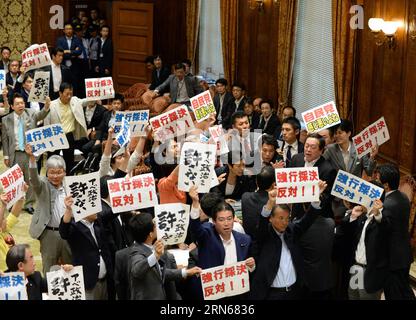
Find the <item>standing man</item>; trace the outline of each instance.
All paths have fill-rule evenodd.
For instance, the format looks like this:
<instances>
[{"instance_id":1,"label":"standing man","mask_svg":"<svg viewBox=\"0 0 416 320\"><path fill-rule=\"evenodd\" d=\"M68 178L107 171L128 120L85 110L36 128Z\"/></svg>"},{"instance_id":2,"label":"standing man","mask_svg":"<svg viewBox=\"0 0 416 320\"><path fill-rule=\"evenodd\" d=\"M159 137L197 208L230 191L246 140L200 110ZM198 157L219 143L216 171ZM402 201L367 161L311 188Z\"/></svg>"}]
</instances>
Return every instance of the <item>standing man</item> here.
<instances>
[{"instance_id":1,"label":"standing man","mask_svg":"<svg viewBox=\"0 0 416 320\"><path fill-rule=\"evenodd\" d=\"M227 109L223 107L226 106L232 99L233 101L233 97L231 93L227 91L228 81L222 78L217 80L215 84L216 92L215 97L214 95L213 102L216 110L217 118L217 122L218 124L222 124L223 119L227 114L226 115Z\"/></svg>"},{"instance_id":2,"label":"standing man","mask_svg":"<svg viewBox=\"0 0 416 320\"><path fill-rule=\"evenodd\" d=\"M51 61L52 59L51 65L43 68L45 71L49 71L50 73L49 94L52 100L59 99L59 88L62 83L73 83L72 75L70 69L66 66L62 64L64 57L64 50L61 48L52 48L51 53Z\"/></svg>"},{"instance_id":3,"label":"standing man","mask_svg":"<svg viewBox=\"0 0 416 320\"><path fill-rule=\"evenodd\" d=\"M52 102L50 108L50 112L44 121L45 126L55 124L61 124L68 140L69 145L69 149L63 149L63 156L65 160L67 172L71 172L74 165L74 151L79 140L87 137L87 127L84 114L83 105L87 103L86 101L73 96L73 88L71 84L67 83L62 83L60 87L60 97Z\"/></svg>"},{"instance_id":4,"label":"standing man","mask_svg":"<svg viewBox=\"0 0 416 320\"><path fill-rule=\"evenodd\" d=\"M5 75L8 71L9 73L9 66L10 62L11 50L9 47L5 46L1 48L1 58L2 60L0 62L0 69L4 69L5 71Z\"/></svg>"},{"instance_id":5,"label":"standing man","mask_svg":"<svg viewBox=\"0 0 416 320\"><path fill-rule=\"evenodd\" d=\"M25 134L26 131L34 129L37 127L37 122L44 119L49 113L50 100L48 97L44 108L40 111L25 108L25 102L22 96L16 93L13 98L13 102L12 106L13 112L2 118L2 139L4 162L7 168L11 168L17 163L23 172L25 182L30 186L26 197L26 201L24 210L33 215L34 211L32 205L34 198L33 189L30 185L29 180L29 157L25 152L26 139Z\"/></svg>"},{"instance_id":6,"label":"standing man","mask_svg":"<svg viewBox=\"0 0 416 320\"><path fill-rule=\"evenodd\" d=\"M384 289L386 300L414 300L415 296L409 284L409 272L413 259L410 243L409 228L410 203L408 197L398 190L400 181L400 173L398 167L392 164L383 164L376 168L376 178L384 185L385 195L384 207L382 211L382 217L387 220L390 227L390 236L388 242L388 248L390 260L389 263L389 272Z\"/></svg>"},{"instance_id":7,"label":"standing man","mask_svg":"<svg viewBox=\"0 0 416 320\"><path fill-rule=\"evenodd\" d=\"M37 206L32 218L29 233L32 238L40 240L40 250L42 258L43 268L43 274L49 273L51 266L58 264L69 264L72 260L71 250L67 242L60 237L59 230L60 221L65 211L65 201L66 193L63 184L63 180L66 175L66 169L65 162L60 156L56 155L49 158L46 163L46 177L39 177L35 158L31 147L28 143L24 149L29 156L29 161L30 181L37 199Z\"/></svg>"},{"instance_id":8,"label":"standing man","mask_svg":"<svg viewBox=\"0 0 416 320\"><path fill-rule=\"evenodd\" d=\"M183 63L179 63L174 66L175 72L174 74L169 76L168 79L154 90L154 98L160 95L158 93L164 93L169 88L170 93L171 103L178 103L185 104L190 106L190 98L191 98L197 95L202 91L198 81L196 77L192 76L187 76L185 72L185 67Z\"/></svg>"},{"instance_id":9,"label":"standing man","mask_svg":"<svg viewBox=\"0 0 416 320\"><path fill-rule=\"evenodd\" d=\"M107 77L111 76L113 64L113 44L111 39L109 38L110 30L109 26L105 25L100 28L101 37L98 41L98 64L95 69L99 77Z\"/></svg>"}]
</instances>

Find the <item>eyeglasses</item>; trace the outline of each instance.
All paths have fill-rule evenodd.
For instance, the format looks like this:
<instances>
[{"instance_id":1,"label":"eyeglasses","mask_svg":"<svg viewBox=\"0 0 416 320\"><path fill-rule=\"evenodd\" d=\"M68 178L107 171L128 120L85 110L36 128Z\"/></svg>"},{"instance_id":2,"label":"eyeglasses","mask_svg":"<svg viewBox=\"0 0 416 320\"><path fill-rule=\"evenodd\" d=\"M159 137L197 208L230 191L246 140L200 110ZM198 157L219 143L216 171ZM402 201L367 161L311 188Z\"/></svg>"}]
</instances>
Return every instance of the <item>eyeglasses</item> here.
<instances>
[{"instance_id":1,"label":"eyeglasses","mask_svg":"<svg viewBox=\"0 0 416 320\"><path fill-rule=\"evenodd\" d=\"M224 218L217 218L218 223L219 222L223 222L227 221L230 222L234 220L234 217L230 216L232 217Z\"/></svg>"}]
</instances>

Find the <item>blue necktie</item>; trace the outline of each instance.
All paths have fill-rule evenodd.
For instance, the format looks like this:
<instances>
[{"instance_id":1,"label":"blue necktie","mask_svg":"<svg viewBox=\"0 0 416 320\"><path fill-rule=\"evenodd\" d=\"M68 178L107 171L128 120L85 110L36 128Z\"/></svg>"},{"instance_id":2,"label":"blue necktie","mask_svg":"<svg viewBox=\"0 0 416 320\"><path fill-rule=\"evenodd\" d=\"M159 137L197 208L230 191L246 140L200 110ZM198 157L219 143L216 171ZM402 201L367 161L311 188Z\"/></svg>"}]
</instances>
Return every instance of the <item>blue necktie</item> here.
<instances>
[{"instance_id":1,"label":"blue necktie","mask_svg":"<svg viewBox=\"0 0 416 320\"><path fill-rule=\"evenodd\" d=\"M24 138L25 140L24 133L24 123L23 118L21 115L19 118L18 136L18 141L19 149L22 151L24 151Z\"/></svg>"}]
</instances>

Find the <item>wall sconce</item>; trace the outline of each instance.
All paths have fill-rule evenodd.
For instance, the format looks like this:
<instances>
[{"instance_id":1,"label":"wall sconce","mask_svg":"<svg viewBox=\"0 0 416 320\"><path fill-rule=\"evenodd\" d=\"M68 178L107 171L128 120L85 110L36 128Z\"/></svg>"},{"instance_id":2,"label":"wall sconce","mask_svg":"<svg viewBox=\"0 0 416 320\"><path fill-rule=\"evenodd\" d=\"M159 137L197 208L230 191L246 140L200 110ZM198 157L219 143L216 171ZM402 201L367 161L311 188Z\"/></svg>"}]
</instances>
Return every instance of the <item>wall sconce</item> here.
<instances>
[{"instance_id":1,"label":"wall sconce","mask_svg":"<svg viewBox=\"0 0 416 320\"><path fill-rule=\"evenodd\" d=\"M264 10L264 0L249 0L249 8L253 10L256 9L259 11L257 12L263 12Z\"/></svg>"},{"instance_id":2,"label":"wall sconce","mask_svg":"<svg viewBox=\"0 0 416 320\"><path fill-rule=\"evenodd\" d=\"M412 17L412 19L409 25L409 35L411 40L416 40L416 15L415 13Z\"/></svg>"},{"instance_id":3,"label":"wall sconce","mask_svg":"<svg viewBox=\"0 0 416 320\"><path fill-rule=\"evenodd\" d=\"M396 21L385 21L380 18L371 18L368 22L369 27L371 31L374 35L376 41L376 45L379 46L383 45L385 42L388 43L389 48L392 49L395 47L396 43L395 34L397 30L401 23ZM381 30L385 36L385 39L381 35Z\"/></svg>"}]
</instances>

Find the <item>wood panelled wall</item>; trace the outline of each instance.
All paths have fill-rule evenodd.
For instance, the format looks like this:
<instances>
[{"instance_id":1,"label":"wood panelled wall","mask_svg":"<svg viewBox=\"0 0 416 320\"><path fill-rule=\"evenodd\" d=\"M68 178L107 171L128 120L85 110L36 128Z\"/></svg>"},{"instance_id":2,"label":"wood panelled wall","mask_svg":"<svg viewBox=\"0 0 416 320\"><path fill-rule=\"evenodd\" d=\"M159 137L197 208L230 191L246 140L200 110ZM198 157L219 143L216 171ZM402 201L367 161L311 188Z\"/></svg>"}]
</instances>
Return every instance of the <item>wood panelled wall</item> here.
<instances>
[{"instance_id":1,"label":"wood panelled wall","mask_svg":"<svg viewBox=\"0 0 416 320\"><path fill-rule=\"evenodd\" d=\"M123 0L128 1L142 2L154 4L154 22L153 49L154 53L159 53L163 55L167 64L172 64L186 57L186 0ZM41 41L46 42L50 45L55 44L57 37L62 35L62 30L51 30L49 26L49 21L52 15L48 13L51 6L56 4L64 6L66 21L75 11L75 5L80 4L85 4L90 7L97 6L111 25L111 1L105 0L92 1L78 0L37 0L33 2L32 12L33 18L32 38L36 42L40 43Z\"/></svg>"},{"instance_id":2,"label":"wood panelled wall","mask_svg":"<svg viewBox=\"0 0 416 320\"><path fill-rule=\"evenodd\" d=\"M247 95L253 97L260 96L277 102L277 44L278 22L278 7L274 6L271 1L266 1L264 11L260 12L250 9L248 5L248 1L239 1L239 16L238 39L238 58L237 79L247 87Z\"/></svg>"},{"instance_id":3,"label":"wood panelled wall","mask_svg":"<svg viewBox=\"0 0 416 320\"><path fill-rule=\"evenodd\" d=\"M354 118L356 126L356 132L360 131L374 121L383 116L388 124L391 140L380 148L380 157L384 160L398 164L404 173L416 175L416 94L415 90L416 78L416 39L410 39L408 31L410 20L416 13L416 0L365 0L364 4L365 20L365 29L359 32L358 46ZM386 44L380 47L375 44L374 37L367 25L367 20L372 17L380 17L386 20L398 20L403 22L403 26L397 31L397 46L392 51Z\"/></svg>"}]
</instances>

